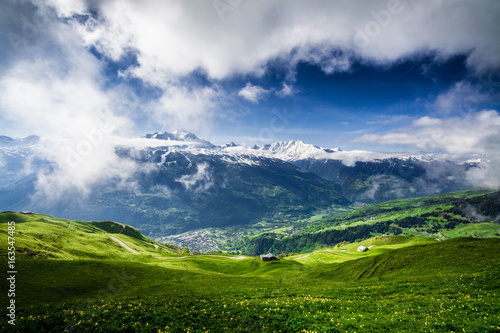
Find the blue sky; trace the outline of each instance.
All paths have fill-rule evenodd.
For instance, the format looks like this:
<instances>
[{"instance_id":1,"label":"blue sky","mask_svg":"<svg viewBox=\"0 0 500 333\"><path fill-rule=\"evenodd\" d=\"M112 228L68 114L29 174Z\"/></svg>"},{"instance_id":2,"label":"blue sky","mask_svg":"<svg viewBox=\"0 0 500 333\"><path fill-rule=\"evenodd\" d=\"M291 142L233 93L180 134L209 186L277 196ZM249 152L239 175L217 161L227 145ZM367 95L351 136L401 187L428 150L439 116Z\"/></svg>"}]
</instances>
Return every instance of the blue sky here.
<instances>
[{"instance_id":1,"label":"blue sky","mask_svg":"<svg viewBox=\"0 0 500 333\"><path fill-rule=\"evenodd\" d=\"M464 63L465 57L459 56L437 63L424 55L385 68L354 62L350 70L342 73L327 74L318 66L304 63L297 65L293 95L282 97L267 92L258 102L242 101L242 108L249 109L249 114L234 122L240 127L233 135L239 136L238 131L259 132L260 127L270 127L269 123L277 116L269 110L287 113L286 121L275 134L277 140L290 140L297 138L323 146L340 146L346 149L360 147L360 144L353 144L350 140L362 134L386 131L408 124L416 118L431 115L436 116L437 111L432 105L439 94L452 88L454 84L466 79L467 73ZM282 87L282 73L271 66L262 77L249 77L237 80L233 84L238 87L245 86L246 82L270 90L279 91ZM426 66L433 67L434 74L421 73ZM224 123L229 129L231 124Z\"/></svg>"},{"instance_id":2,"label":"blue sky","mask_svg":"<svg viewBox=\"0 0 500 333\"><path fill-rule=\"evenodd\" d=\"M248 145L298 139L324 147L332 148L431 153L497 154L500 98L500 43L497 38L500 31L500 4L496 1L373 1L162 1L32 1L9 2L2 5L0 85L0 134L18 137L34 134L79 141L88 132L112 122L114 136L132 137L163 130L186 129L218 144L230 141ZM461 134L452 139L456 128Z\"/></svg>"}]
</instances>

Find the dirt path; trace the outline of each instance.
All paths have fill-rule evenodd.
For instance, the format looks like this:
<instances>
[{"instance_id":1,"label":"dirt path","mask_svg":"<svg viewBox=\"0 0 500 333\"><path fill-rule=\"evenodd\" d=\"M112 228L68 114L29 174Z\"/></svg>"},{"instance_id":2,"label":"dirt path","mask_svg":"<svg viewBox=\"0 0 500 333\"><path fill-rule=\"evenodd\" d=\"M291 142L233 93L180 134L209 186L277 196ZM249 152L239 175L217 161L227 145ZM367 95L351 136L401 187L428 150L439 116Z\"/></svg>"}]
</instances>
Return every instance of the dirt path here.
<instances>
[{"instance_id":1,"label":"dirt path","mask_svg":"<svg viewBox=\"0 0 500 333\"><path fill-rule=\"evenodd\" d=\"M112 236L107 236L111 239L116 242L124 248L130 252L134 254L140 254L140 253L132 249L120 240Z\"/></svg>"},{"instance_id":2,"label":"dirt path","mask_svg":"<svg viewBox=\"0 0 500 333\"><path fill-rule=\"evenodd\" d=\"M325 252L338 251L343 252L348 250L318 250L313 252L312 252L304 256L296 258L294 258L294 260L301 259L305 258L313 254L313 253L320 252Z\"/></svg>"}]
</instances>

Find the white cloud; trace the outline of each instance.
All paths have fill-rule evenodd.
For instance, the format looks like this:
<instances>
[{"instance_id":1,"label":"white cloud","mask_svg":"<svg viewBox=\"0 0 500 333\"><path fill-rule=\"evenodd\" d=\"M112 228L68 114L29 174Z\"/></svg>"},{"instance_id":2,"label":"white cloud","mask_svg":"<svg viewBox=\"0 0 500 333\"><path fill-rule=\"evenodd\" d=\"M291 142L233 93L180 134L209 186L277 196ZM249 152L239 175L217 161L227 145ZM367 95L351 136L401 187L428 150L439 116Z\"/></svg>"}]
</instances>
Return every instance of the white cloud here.
<instances>
[{"instance_id":1,"label":"white cloud","mask_svg":"<svg viewBox=\"0 0 500 333\"><path fill-rule=\"evenodd\" d=\"M269 92L269 91L259 86L255 86L250 83L246 83L248 84L242 89L238 92L238 95L249 101L253 103L258 103L258 101L266 96Z\"/></svg>"},{"instance_id":2,"label":"white cloud","mask_svg":"<svg viewBox=\"0 0 500 333\"><path fill-rule=\"evenodd\" d=\"M489 144L493 142L500 142L500 115L495 111L483 111L466 118L458 118L439 119L427 117L423 117L416 120L408 127L382 134L370 134L364 135L354 140L356 142L368 142L381 145L404 145L413 147L424 150L436 149L445 151L449 153L462 155L465 154L487 154L491 153Z\"/></svg>"},{"instance_id":3,"label":"white cloud","mask_svg":"<svg viewBox=\"0 0 500 333\"><path fill-rule=\"evenodd\" d=\"M443 124L443 120L435 118L427 117L429 116L426 116L422 117L413 121L412 125L416 127L426 127L431 126L438 127L442 125Z\"/></svg>"},{"instance_id":4,"label":"white cloud","mask_svg":"<svg viewBox=\"0 0 500 333\"><path fill-rule=\"evenodd\" d=\"M361 150L353 150L351 151L340 151L333 153L326 153L318 154L312 157L319 159L329 159L342 161L343 164L347 166L354 166L358 162L372 162L378 160L393 158L405 158L409 156L420 156L414 152L380 152Z\"/></svg>"},{"instance_id":5,"label":"white cloud","mask_svg":"<svg viewBox=\"0 0 500 333\"><path fill-rule=\"evenodd\" d=\"M483 187L493 189L500 189L500 159L498 155L495 155L491 161L482 163L478 168L474 168L467 171L466 177L468 182L478 187Z\"/></svg>"},{"instance_id":6,"label":"white cloud","mask_svg":"<svg viewBox=\"0 0 500 333\"><path fill-rule=\"evenodd\" d=\"M202 190L206 190L213 186L214 184L212 177L209 171L209 167L208 163L202 163L197 165L197 169L196 173L188 175L184 175L175 181L182 183L186 190L198 191Z\"/></svg>"},{"instance_id":7,"label":"white cloud","mask_svg":"<svg viewBox=\"0 0 500 333\"><path fill-rule=\"evenodd\" d=\"M129 182L129 178L138 169L135 163L120 158L114 153L115 145L113 141L116 134L126 133L131 124L127 116L116 113L123 111L124 95L113 90L104 89L100 62L84 48L82 42L71 26L54 20L47 20L43 29L44 35L32 40L23 53L19 53L15 62L0 75L0 116L17 128L32 134L40 135L44 138L34 149L37 157L49 161L52 167L38 174L36 185L37 192L36 196L46 199L54 198L72 193L85 196L89 194L93 186L103 181L113 180L115 186L134 185ZM66 13L67 9L61 11Z\"/></svg>"},{"instance_id":8,"label":"white cloud","mask_svg":"<svg viewBox=\"0 0 500 333\"><path fill-rule=\"evenodd\" d=\"M461 81L454 84L451 88L437 96L432 106L435 109L441 114L462 115L475 111L480 107L482 103L488 100L489 95L486 89L479 84L473 84L467 81Z\"/></svg>"},{"instance_id":9,"label":"white cloud","mask_svg":"<svg viewBox=\"0 0 500 333\"><path fill-rule=\"evenodd\" d=\"M327 74L331 74L339 72L343 72L348 71L351 67L351 62L348 57L345 56L337 58L335 57L324 57L327 58L323 60L318 62L319 63L322 70Z\"/></svg>"},{"instance_id":10,"label":"white cloud","mask_svg":"<svg viewBox=\"0 0 500 333\"><path fill-rule=\"evenodd\" d=\"M149 165L139 165L134 161L120 157L115 154L115 146L112 138L107 138L97 145L89 144L85 154L81 154L78 148L83 141L77 142L67 138L55 138L44 139L35 149L35 155L51 162L54 168L44 169L38 172L35 186L36 192L34 196L34 200L54 200L62 198L75 197L85 199L95 190L97 185L101 189L108 187L112 189L135 189L137 185L133 178L134 174L139 171L149 171Z\"/></svg>"},{"instance_id":11,"label":"white cloud","mask_svg":"<svg viewBox=\"0 0 500 333\"><path fill-rule=\"evenodd\" d=\"M283 97L290 96L296 93L296 92L292 85L286 84L288 83L283 82L283 86L282 89L276 92L276 95Z\"/></svg>"},{"instance_id":12,"label":"white cloud","mask_svg":"<svg viewBox=\"0 0 500 333\"><path fill-rule=\"evenodd\" d=\"M371 124L390 124L404 122L408 121L412 119L412 117L408 115L395 115L391 116L385 115L381 115L377 117L380 120L370 121L366 123Z\"/></svg>"},{"instance_id":13,"label":"white cloud","mask_svg":"<svg viewBox=\"0 0 500 333\"><path fill-rule=\"evenodd\" d=\"M138 78L148 85L160 88L162 96L160 100L149 105L152 123L157 117L161 123L185 127L194 122L195 128L208 123L215 116L224 116L221 105L233 96L219 88L213 83L243 75L263 75L269 63L275 60L287 65L289 71L282 89L274 92L279 96L287 96L295 92L288 83L293 82L298 63L316 64L327 73L349 71L354 59L380 65L389 65L420 53L434 53L437 61L458 54L466 54L469 68L478 73L500 67L500 42L497 37L500 32L498 2L493 0L477 2L455 1L368 0L364 1L272 1L256 0L236 4L223 14L223 21L212 1L194 0L190 1L118 0L99 1L73 0L69 2L57 0L40 1L38 5L42 8L48 4L53 7L61 18L69 19L66 27L79 35L78 43L95 48L112 59L119 60L125 55L135 54L138 60L121 73L127 78ZM269 91L257 86L247 86L238 95L256 104ZM206 74L209 80L202 84L191 82L190 77L194 73ZM443 96L435 102L442 108L451 105L452 101ZM85 14L95 13L86 20L70 20L73 14Z\"/></svg>"},{"instance_id":14,"label":"white cloud","mask_svg":"<svg viewBox=\"0 0 500 333\"><path fill-rule=\"evenodd\" d=\"M185 86L176 86L172 85L166 89L160 98L151 102L149 109L153 119L167 129L172 129L183 128L192 131L197 131L207 127L209 123L215 115L217 110L217 106L223 102L218 102L223 98L224 93L215 89L210 87L200 88L189 88Z\"/></svg>"},{"instance_id":15,"label":"white cloud","mask_svg":"<svg viewBox=\"0 0 500 333\"><path fill-rule=\"evenodd\" d=\"M211 1L152 1L112 0L93 4L99 8L99 19L87 21L79 31L88 45L93 45L116 60L130 50L137 50L139 66L133 68L132 73L143 80L157 84L171 81L202 68L211 78L223 79L238 73L262 74L269 60L279 58L290 61L292 67L301 61L319 64L327 72L344 71L350 69L350 59L344 55L355 55L377 63L393 62L418 52L437 51L437 57L446 57L458 54L468 54L467 63L474 70L483 71L500 65L500 61L496 55L500 53L500 43L497 38L500 28L498 24L500 6L497 1L422 1L418 2L398 0L342 1L329 2L321 1L251 1L237 7L225 15L225 19L221 20ZM55 5L62 16L82 10L81 2L76 1L72 11L65 2L59 1ZM332 56L331 51L340 50L338 56Z\"/></svg>"},{"instance_id":16,"label":"white cloud","mask_svg":"<svg viewBox=\"0 0 500 333\"><path fill-rule=\"evenodd\" d=\"M496 111L492 110L474 113L465 118L454 117L456 118L439 119L427 117L423 117L416 120L408 127L382 134L372 134L364 135L354 140L356 142L367 142L382 145L403 145L425 150L438 150L461 156L469 156L473 154L482 154L488 156L489 162L484 162L479 168L468 171L467 176L469 181L474 185L495 188L500 187L500 114Z\"/></svg>"},{"instance_id":17,"label":"white cloud","mask_svg":"<svg viewBox=\"0 0 500 333\"><path fill-rule=\"evenodd\" d=\"M47 3L57 10L57 15L65 17L71 16L75 14L80 14L86 10L86 2L79 0L46 0Z\"/></svg>"}]
</instances>

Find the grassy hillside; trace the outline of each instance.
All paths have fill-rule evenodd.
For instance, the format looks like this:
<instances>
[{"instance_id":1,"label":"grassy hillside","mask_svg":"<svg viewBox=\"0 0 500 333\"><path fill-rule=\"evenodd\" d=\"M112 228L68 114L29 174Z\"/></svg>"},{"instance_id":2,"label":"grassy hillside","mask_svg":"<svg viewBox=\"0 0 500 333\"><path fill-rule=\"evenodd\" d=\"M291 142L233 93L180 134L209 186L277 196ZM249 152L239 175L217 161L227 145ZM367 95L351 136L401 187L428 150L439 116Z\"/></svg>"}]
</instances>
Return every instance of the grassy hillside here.
<instances>
[{"instance_id":1,"label":"grassy hillside","mask_svg":"<svg viewBox=\"0 0 500 333\"><path fill-rule=\"evenodd\" d=\"M404 236L377 236L358 243L346 243L309 254L287 257L276 263L262 261L257 258L226 256L174 256L173 250L155 243L130 229L130 236L119 232L128 228L109 222L104 223L69 221L36 214L27 216L14 213L1 213L0 219L1 238L6 239L7 221L16 221L16 328L1 320L0 330L7 332L280 332L338 332L355 331L370 332L393 331L417 332L422 330L432 332L496 332L500 329L498 300L500 296L500 260L495 251L500 245L500 239L460 238L442 241L433 239ZM112 240L108 236L116 237L141 254L134 255ZM372 247L366 252L359 253L356 248L361 245ZM2 290L8 289L7 281L2 277L0 284ZM6 293L1 293L0 302L7 305Z\"/></svg>"},{"instance_id":2,"label":"grassy hillside","mask_svg":"<svg viewBox=\"0 0 500 333\"><path fill-rule=\"evenodd\" d=\"M239 249L243 254L262 253L269 251L286 254L295 252L304 253L327 246L331 246L344 241L353 242L360 240L382 235L401 235L444 239L458 237L500 237L500 192L468 191L461 191L447 194L418 198L396 200L362 207L339 215L333 218L321 220L297 227L302 232L291 235L282 235L275 231L269 231L242 238L234 242L231 250Z\"/></svg>"},{"instance_id":3,"label":"grassy hillside","mask_svg":"<svg viewBox=\"0 0 500 333\"><path fill-rule=\"evenodd\" d=\"M70 260L93 259L117 259L138 260L135 256L109 237L109 235L124 242L133 249L145 255L153 256L170 255L174 254L175 247L170 247L155 242L145 237L135 228L109 221L97 222L85 222L56 218L47 215L37 214L24 215L16 212L2 212L0 216L0 225L6 226L0 230L0 237L6 240L8 236L6 224L10 221L16 222L15 248L17 253L16 257L20 259L61 259ZM0 255L6 256L7 247L1 247Z\"/></svg>"}]
</instances>

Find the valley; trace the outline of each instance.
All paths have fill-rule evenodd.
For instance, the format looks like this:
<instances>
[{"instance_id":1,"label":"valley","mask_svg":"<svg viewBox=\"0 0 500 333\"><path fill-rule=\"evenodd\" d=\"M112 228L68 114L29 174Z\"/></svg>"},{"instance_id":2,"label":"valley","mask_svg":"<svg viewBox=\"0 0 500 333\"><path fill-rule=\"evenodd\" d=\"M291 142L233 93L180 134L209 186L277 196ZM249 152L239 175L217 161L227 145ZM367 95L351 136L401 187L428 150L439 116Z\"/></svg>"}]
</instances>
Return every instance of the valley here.
<instances>
[{"instance_id":1,"label":"valley","mask_svg":"<svg viewBox=\"0 0 500 333\"><path fill-rule=\"evenodd\" d=\"M0 322L0 330L7 332L332 332L429 331L495 332L499 330L500 262L494 251L500 244L500 192L484 189L470 189L461 179L474 164L437 161L431 157L406 157L357 162L352 165L331 158L343 153L340 149L325 149L298 141L282 142L249 149L236 145L216 146L187 132L161 132L141 138L142 148L127 146L116 147L115 152L122 160L140 167L134 175L132 188L109 181L95 184L87 198L66 191L64 196L38 201L39 174L26 174L18 171L37 144L37 139L10 140L2 150L9 176L0 185L0 198L5 211L0 214L0 237L10 241L0 252L15 269L15 280L1 279L0 286L10 292L0 296L0 301L15 308L3 308L4 315L14 316L10 323ZM448 169L433 176L448 178L447 186L427 186L436 180L427 173L429 168ZM53 166L30 156L35 169L48 171ZM264 261L258 256L272 252L279 260Z\"/></svg>"},{"instance_id":2,"label":"valley","mask_svg":"<svg viewBox=\"0 0 500 333\"><path fill-rule=\"evenodd\" d=\"M393 200L443 193L472 188L466 174L488 163L486 159L452 161L442 157L430 155L414 156L399 155L395 156L358 151L346 151L336 148L323 148L297 140L282 142L248 148L233 143L217 146L187 131L155 132L114 146L110 152L117 165L127 165L128 178L119 180L114 178L92 181L92 185L80 191L72 187L72 180L58 181L67 165L54 164L40 157L38 153L41 144L38 138L33 136L23 139L3 138L0 142L0 159L5 161L3 167L6 176L0 182L0 200L3 210L28 210L80 220L112 220L131 225L149 237L173 241L181 237L186 241L194 237L177 235L192 232L196 234L203 233L207 247L197 251L225 250L224 239L232 239L232 234L253 235L267 229L298 228L316 219L332 217L361 206ZM210 230L210 236L199 230Z\"/></svg>"},{"instance_id":3,"label":"valley","mask_svg":"<svg viewBox=\"0 0 500 333\"><path fill-rule=\"evenodd\" d=\"M284 254L309 252L325 246L329 246L345 241L354 241L384 234L391 235L403 235L444 239L458 237L496 237L500 231L498 227L499 205L499 192L483 191L463 191L427 197L397 200L360 207L340 207L330 210L328 214L316 215L309 219L282 223L276 222L251 226L231 227L220 229L202 229L173 236L157 239L162 242L167 242L184 247L188 247L194 251L204 252L204 247L210 244L209 251L224 251L245 254L260 253L271 251ZM481 202L490 202L487 206L488 213L481 215L487 208L473 207L474 200Z\"/></svg>"},{"instance_id":4,"label":"valley","mask_svg":"<svg viewBox=\"0 0 500 333\"><path fill-rule=\"evenodd\" d=\"M457 238L441 241L427 237L403 236L376 236L359 242L343 243L304 255L294 255L282 258L275 264L247 256L183 254L180 248L158 244L129 227L111 222L83 222L54 218L45 215L5 212L0 214L0 236L5 239L7 221L16 221L17 290L16 294L17 316L15 327L3 321L0 329L5 332L189 332L338 332L353 331L376 332L387 330L414 332L423 330L437 332L461 331L470 332L498 332L500 285L497 278L500 273L500 262L494 251L500 244L499 238ZM111 235L141 254L134 254L112 240ZM369 247L368 251L360 253L357 249L361 245ZM2 279L2 289L7 281Z\"/></svg>"},{"instance_id":5,"label":"valley","mask_svg":"<svg viewBox=\"0 0 500 333\"><path fill-rule=\"evenodd\" d=\"M500 1L339 0L335 1L153 0L5 0L0 2L0 249L3 272L0 277L0 333L414 333L500 333Z\"/></svg>"}]
</instances>

